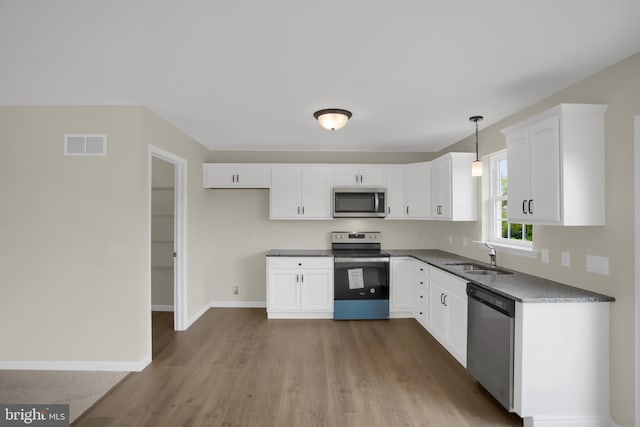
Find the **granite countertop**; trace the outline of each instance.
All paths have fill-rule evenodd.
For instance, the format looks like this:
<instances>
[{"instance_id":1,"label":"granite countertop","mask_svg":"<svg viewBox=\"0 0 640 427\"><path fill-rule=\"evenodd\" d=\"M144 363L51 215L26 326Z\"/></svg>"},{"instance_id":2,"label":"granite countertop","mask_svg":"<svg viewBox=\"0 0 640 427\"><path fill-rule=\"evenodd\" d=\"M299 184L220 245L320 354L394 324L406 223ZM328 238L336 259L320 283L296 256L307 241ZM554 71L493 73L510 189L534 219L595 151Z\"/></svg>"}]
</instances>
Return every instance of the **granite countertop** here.
<instances>
[{"instance_id":1,"label":"granite countertop","mask_svg":"<svg viewBox=\"0 0 640 427\"><path fill-rule=\"evenodd\" d=\"M488 264L440 250L430 249L401 249L391 250L383 249L393 257L411 257L441 269L482 287L522 303L593 302L612 302L616 300L612 297L542 278L499 267L500 269L512 272L514 274L484 275L475 275L466 273L446 264L455 263L470 262L486 266ZM332 251L328 249L320 250L274 249L267 252L266 257L333 257Z\"/></svg>"},{"instance_id":2,"label":"granite countertop","mask_svg":"<svg viewBox=\"0 0 640 427\"><path fill-rule=\"evenodd\" d=\"M394 257L400 256L411 257L427 263L489 290L505 296L519 302L528 303L571 302L612 302L616 300L612 297L542 278L499 267L500 269L512 272L514 274L484 275L474 275L466 273L446 264L468 262L487 266L489 264L439 250L385 250Z\"/></svg>"}]
</instances>

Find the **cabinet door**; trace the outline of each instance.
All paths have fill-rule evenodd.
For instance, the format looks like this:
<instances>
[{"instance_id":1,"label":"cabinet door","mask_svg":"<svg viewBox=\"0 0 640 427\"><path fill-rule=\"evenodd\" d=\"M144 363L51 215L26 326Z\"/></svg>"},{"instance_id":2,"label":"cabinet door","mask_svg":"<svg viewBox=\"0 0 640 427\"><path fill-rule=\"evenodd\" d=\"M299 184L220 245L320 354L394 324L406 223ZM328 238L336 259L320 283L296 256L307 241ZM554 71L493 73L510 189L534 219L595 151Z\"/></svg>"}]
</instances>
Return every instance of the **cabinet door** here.
<instances>
[{"instance_id":1,"label":"cabinet door","mask_svg":"<svg viewBox=\"0 0 640 427\"><path fill-rule=\"evenodd\" d=\"M388 168L385 173L385 183L387 191L386 195L387 209L387 219L395 219L404 218L404 199L403 176L404 172L403 168Z\"/></svg>"},{"instance_id":2,"label":"cabinet door","mask_svg":"<svg viewBox=\"0 0 640 427\"><path fill-rule=\"evenodd\" d=\"M333 290L332 271L321 269L301 269L300 288L300 307L301 311L322 311L329 312L333 311Z\"/></svg>"},{"instance_id":3,"label":"cabinet door","mask_svg":"<svg viewBox=\"0 0 640 427\"><path fill-rule=\"evenodd\" d=\"M462 365L466 367L467 341L467 301L466 294L461 295L447 290L445 301L446 318L446 346L450 352Z\"/></svg>"},{"instance_id":4,"label":"cabinet door","mask_svg":"<svg viewBox=\"0 0 640 427\"><path fill-rule=\"evenodd\" d=\"M300 205L299 201L300 189L300 169L293 167L276 167L272 169L272 183L270 193L270 219L298 219L300 212Z\"/></svg>"},{"instance_id":5,"label":"cabinet door","mask_svg":"<svg viewBox=\"0 0 640 427\"><path fill-rule=\"evenodd\" d=\"M429 167L425 165L413 167L405 169L404 182L404 198L405 204L404 211L406 218L429 218L430 208L430 171Z\"/></svg>"},{"instance_id":6,"label":"cabinet door","mask_svg":"<svg viewBox=\"0 0 640 427\"><path fill-rule=\"evenodd\" d=\"M447 158L433 163L431 167L431 211L433 219L451 219L451 213L451 159Z\"/></svg>"},{"instance_id":7,"label":"cabinet door","mask_svg":"<svg viewBox=\"0 0 640 427\"><path fill-rule=\"evenodd\" d=\"M267 177L268 169L262 166L245 165L247 166L237 165L235 181L236 186L246 188L267 188Z\"/></svg>"},{"instance_id":8,"label":"cabinet door","mask_svg":"<svg viewBox=\"0 0 640 427\"><path fill-rule=\"evenodd\" d=\"M360 181L360 185L371 187L380 187L384 186L385 180L385 170L381 167L377 168L363 168L359 169Z\"/></svg>"},{"instance_id":9,"label":"cabinet door","mask_svg":"<svg viewBox=\"0 0 640 427\"><path fill-rule=\"evenodd\" d=\"M235 181L236 169L235 165L215 164L203 164L204 184L204 188L224 188L235 187L236 185Z\"/></svg>"},{"instance_id":10,"label":"cabinet door","mask_svg":"<svg viewBox=\"0 0 640 427\"><path fill-rule=\"evenodd\" d=\"M301 179L301 196L302 218L309 219L332 219L331 201L332 174L330 168L310 167L302 168Z\"/></svg>"},{"instance_id":11,"label":"cabinet door","mask_svg":"<svg viewBox=\"0 0 640 427\"><path fill-rule=\"evenodd\" d=\"M267 311L298 311L300 307L299 283L299 274L298 270L280 269L269 270Z\"/></svg>"},{"instance_id":12,"label":"cabinet door","mask_svg":"<svg viewBox=\"0 0 640 427\"><path fill-rule=\"evenodd\" d=\"M359 171L357 167L339 167L334 169L334 182L336 186L356 186L360 184L360 176Z\"/></svg>"},{"instance_id":13,"label":"cabinet door","mask_svg":"<svg viewBox=\"0 0 640 427\"><path fill-rule=\"evenodd\" d=\"M416 268L413 261L400 259L391 259L391 268L392 274L390 286L390 312L396 312L399 314L411 314L413 311L418 279L415 272Z\"/></svg>"},{"instance_id":14,"label":"cabinet door","mask_svg":"<svg viewBox=\"0 0 640 427\"><path fill-rule=\"evenodd\" d=\"M530 147L527 131L523 131L515 134L507 136L507 165L508 187L507 191L508 199L508 217L510 221L518 223L527 223L531 221L528 211L528 201L531 200L529 187L530 179Z\"/></svg>"},{"instance_id":15,"label":"cabinet door","mask_svg":"<svg viewBox=\"0 0 640 427\"><path fill-rule=\"evenodd\" d=\"M446 342L446 308L443 303L444 297L446 294L446 289L441 284L431 280L429 286L429 299L428 328L430 332L438 341L444 345Z\"/></svg>"},{"instance_id":16,"label":"cabinet door","mask_svg":"<svg viewBox=\"0 0 640 427\"><path fill-rule=\"evenodd\" d=\"M535 221L543 221L547 223L560 222L560 152L559 129L559 118L552 118L532 127L529 132L531 164L530 174L531 216ZM511 177L509 177L509 195L511 190ZM569 192L575 189L568 189Z\"/></svg>"}]
</instances>

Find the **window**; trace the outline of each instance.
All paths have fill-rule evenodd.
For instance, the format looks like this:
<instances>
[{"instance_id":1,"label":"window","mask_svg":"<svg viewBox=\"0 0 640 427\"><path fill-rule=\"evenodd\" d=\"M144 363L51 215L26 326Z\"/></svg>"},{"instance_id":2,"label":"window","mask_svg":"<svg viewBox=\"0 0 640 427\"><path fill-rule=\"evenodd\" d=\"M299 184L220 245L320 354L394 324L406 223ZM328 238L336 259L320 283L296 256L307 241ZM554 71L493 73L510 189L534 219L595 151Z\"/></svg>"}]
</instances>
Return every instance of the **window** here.
<instances>
[{"instance_id":1,"label":"window","mask_svg":"<svg viewBox=\"0 0 640 427\"><path fill-rule=\"evenodd\" d=\"M508 187L507 164L506 149L495 154L490 157L490 184L489 211L491 222L489 227L490 235L489 240L493 242L503 244L515 246L532 247L533 231L533 226L529 224L510 223L507 219L508 215L507 202Z\"/></svg>"}]
</instances>

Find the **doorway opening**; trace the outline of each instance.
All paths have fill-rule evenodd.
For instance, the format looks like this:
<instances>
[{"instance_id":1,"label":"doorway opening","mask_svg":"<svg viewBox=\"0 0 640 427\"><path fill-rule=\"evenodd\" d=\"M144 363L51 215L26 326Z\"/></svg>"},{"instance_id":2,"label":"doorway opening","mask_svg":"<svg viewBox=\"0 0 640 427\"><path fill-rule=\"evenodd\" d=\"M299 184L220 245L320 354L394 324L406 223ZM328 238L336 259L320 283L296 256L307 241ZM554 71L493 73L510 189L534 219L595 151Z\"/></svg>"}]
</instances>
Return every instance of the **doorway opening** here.
<instances>
[{"instance_id":1,"label":"doorway opening","mask_svg":"<svg viewBox=\"0 0 640 427\"><path fill-rule=\"evenodd\" d=\"M149 354L152 358L163 348L174 331L186 330L186 185L187 161L171 153L157 147L149 145L149 258L150 262L149 287L150 306L149 311Z\"/></svg>"}]
</instances>

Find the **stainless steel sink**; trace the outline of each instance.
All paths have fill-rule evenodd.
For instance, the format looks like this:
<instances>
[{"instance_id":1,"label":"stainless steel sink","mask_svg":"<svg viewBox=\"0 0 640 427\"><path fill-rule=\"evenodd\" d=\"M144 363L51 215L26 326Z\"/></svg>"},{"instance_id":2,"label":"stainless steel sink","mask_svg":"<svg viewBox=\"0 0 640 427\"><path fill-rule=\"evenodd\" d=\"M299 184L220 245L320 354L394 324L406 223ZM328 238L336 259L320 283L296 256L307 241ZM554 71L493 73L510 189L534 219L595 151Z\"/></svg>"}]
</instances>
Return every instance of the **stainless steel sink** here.
<instances>
[{"instance_id":1,"label":"stainless steel sink","mask_svg":"<svg viewBox=\"0 0 640 427\"><path fill-rule=\"evenodd\" d=\"M487 266L475 263L464 262L462 263L449 263L445 265L461 271L468 274L479 275L493 275L510 274L514 273L505 270L499 269L492 269Z\"/></svg>"},{"instance_id":2,"label":"stainless steel sink","mask_svg":"<svg viewBox=\"0 0 640 427\"><path fill-rule=\"evenodd\" d=\"M505 270L497 269L492 270L490 269L484 269L480 270L474 270L466 271L466 273L476 275L504 275L512 274L514 273Z\"/></svg>"}]
</instances>

